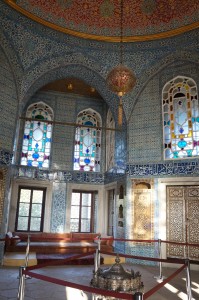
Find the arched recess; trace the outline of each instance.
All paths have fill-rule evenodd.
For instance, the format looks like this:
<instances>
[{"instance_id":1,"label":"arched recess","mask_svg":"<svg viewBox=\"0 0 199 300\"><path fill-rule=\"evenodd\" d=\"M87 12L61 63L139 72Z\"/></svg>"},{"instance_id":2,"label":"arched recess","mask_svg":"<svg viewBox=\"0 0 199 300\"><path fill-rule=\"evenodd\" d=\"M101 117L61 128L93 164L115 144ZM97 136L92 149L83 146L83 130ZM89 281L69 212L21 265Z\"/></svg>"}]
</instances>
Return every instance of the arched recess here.
<instances>
[{"instance_id":1,"label":"arched recess","mask_svg":"<svg viewBox=\"0 0 199 300\"><path fill-rule=\"evenodd\" d=\"M137 80L136 86L135 87L132 92L125 97L123 99L123 105L127 121L128 124L130 120L133 112L133 110L138 100L140 95L147 85L150 80L157 74L163 72L164 69L169 68L171 67L173 63L180 62L184 63L184 64L188 63L192 63L195 65L199 65L199 54L196 52L183 51L179 52L175 52L169 55L163 57L161 61L159 59L157 63L151 62L151 65L146 70Z\"/></svg>"},{"instance_id":2,"label":"arched recess","mask_svg":"<svg viewBox=\"0 0 199 300\"><path fill-rule=\"evenodd\" d=\"M92 86L97 90L108 105L112 112L114 118L117 122L119 100L117 96L115 95L108 89L105 78L105 75L103 71L103 67L98 65L96 62L80 54L70 54L71 55L66 55L63 57L59 57L44 61L42 64L38 65L33 69L28 71L28 74L24 74L24 79L23 79L20 97L21 101L21 112L30 97L42 87L47 84L55 80L71 77L80 79L84 81L88 84ZM125 124L125 117L124 122Z\"/></svg>"}]
</instances>

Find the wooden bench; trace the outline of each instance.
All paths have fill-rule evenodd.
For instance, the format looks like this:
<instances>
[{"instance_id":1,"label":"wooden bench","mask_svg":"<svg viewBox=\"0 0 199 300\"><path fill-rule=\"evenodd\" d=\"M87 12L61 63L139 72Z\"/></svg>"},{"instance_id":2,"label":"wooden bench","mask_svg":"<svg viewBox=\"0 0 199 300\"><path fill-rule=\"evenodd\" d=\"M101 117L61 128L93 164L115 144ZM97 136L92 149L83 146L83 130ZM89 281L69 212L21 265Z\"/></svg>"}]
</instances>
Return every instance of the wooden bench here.
<instances>
[{"instance_id":1,"label":"wooden bench","mask_svg":"<svg viewBox=\"0 0 199 300\"><path fill-rule=\"evenodd\" d=\"M97 237L101 234L97 233L73 233L75 232L67 233L52 233L43 232L39 233L29 233L30 241L30 251L38 253L87 253L91 251L96 250L98 246L98 241ZM23 233L15 232L12 237L7 237L5 245L5 252L26 252L28 233ZM113 252L112 241L110 240L101 240L101 250L103 251Z\"/></svg>"}]
</instances>

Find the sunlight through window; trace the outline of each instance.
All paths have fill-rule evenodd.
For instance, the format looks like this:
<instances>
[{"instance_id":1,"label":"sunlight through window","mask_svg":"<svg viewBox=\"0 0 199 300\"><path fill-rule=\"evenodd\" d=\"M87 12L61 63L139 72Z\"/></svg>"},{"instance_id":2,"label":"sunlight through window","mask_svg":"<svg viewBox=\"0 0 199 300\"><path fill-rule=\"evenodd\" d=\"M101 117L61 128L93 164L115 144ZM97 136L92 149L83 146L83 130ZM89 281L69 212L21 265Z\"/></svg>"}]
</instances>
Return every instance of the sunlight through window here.
<instances>
[{"instance_id":1,"label":"sunlight through window","mask_svg":"<svg viewBox=\"0 0 199 300\"><path fill-rule=\"evenodd\" d=\"M199 294L199 284L195 282L192 281L191 283L192 285L191 289L195 292ZM184 281L186 281L186 278L183 278ZM194 288L194 286L195 286L195 287Z\"/></svg>"},{"instance_id":2,"label":"sunlight through window","mask_svg":"<svg viewBox=\"0 0 199 300\"><path fill-rule=\"evenodd\" d=\"M76 299L81 300L88 300L88 296L82 291L77 289L69 288L71 287L66 287L66 300L72 300Z\"/></svg>"},{"instance_id":3,"label":"sunlight through window","mask_svg":"<svg viewBox=\"0 0 199 300\"><path fill-rule=\"evenodd\" d=\"M188 298L187 299L187 294L183 293L184 292L179 292L178 297L183 300L187 300ZM192 300L197 300L194 298L192 298Z\"/></svg>"},{"instance_id":4,"label":"sunlight through window","mask_svg":"<svg viewBox=\"0 0 199 300\"><path fill-rule=\"evenodd\" d=\"M173 293L178 293L176 292L180 291L171 285L167 283L167 284L164 285L165 287Z\"/></svg>"}]
</instances>

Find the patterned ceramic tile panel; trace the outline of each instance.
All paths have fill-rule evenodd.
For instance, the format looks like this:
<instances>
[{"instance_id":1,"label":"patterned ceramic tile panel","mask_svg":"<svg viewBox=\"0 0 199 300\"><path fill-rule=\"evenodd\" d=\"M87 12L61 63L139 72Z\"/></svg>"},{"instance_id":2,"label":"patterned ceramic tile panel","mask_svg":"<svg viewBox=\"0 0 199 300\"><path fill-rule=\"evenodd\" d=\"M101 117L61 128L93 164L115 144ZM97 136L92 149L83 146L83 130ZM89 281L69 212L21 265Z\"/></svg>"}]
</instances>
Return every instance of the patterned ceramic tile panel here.
<instances>
[{"instance_id":1,"label":"patterned ceramic tile panel","mask_svg":"<svg viewBox=\"0 0 199 300\"><path fill-rule=\"evenodd\" d=\"M15 132L15 124L17 109L16 90L14 82L14 80L11 69L4 54L0 50L0 116L1 114L0 123L0 147L9 151L12 150L13 136Z\"/></svg>"},{"instance_id":2,"label":"patterned ceramic tile panel","mask_svg":"<svg viewBox=\"0 0 199 300\"><path fill-rule=\"evenodd\" d=\"M0 241L0 264L2 262L4 255L4 249L5 243ZM0 239L6 238L5 237L5 235L4 234L0 234Z\"/></svg>"},{"instance_id":3,"label":"patterned ceramic tile panel","mask_svg":"<svg viewBox=\"0 0 199 300\"><path fill-rule=\"evenodd\" d=\"M4 203L5 193L5 189L6 173L6 168L0 168L0 224L2 224L3 220Z\"/></svg>"},{"instance_id":4,"label":"patterned ceramic tile panel","mask_svg":"<svg viewBox=\"0 0 199 300\"><path fill-rule=\"evenodd\" d=\"M162 143L160 138L162 134L161 121L161 113L160 100L158 96L159 84L158 78L157 76L151 80L141 94L137 103L134 109L129 125L129 161L132 162L146 161L147 162L160 160L162 155L161 150Z\"/></svg>"},{"instance_id":5,"label":"patterned ceramic tile panel","mask_svg":"<svg viewBox=\"0 0 199 300\"><path fill-rule=\"evenodd\" d=\"M12 176L21 178L46 180L59 183L63 182L67 183L68 182L79 183L100 184L104 184L105 180L105 176L104 173L92 172L88 172L66 171L60 171L52 170L54 171L42 170L38 169L29 167L19 167L13 166L12 169Z\"/></svg>"},{"instance_id":6,"label":"patterned ceramic tile panel","mask_svg":"<svg viewBox=\"0 0 199 300\"><path fill-rule=\"evenodd\" d=\"M51 222L51 231L54 232L64 232L65 228L65 224L66 204L66 184L64 183L53 183L53 192L52 203Z\"/></svg>"}]
</instances>

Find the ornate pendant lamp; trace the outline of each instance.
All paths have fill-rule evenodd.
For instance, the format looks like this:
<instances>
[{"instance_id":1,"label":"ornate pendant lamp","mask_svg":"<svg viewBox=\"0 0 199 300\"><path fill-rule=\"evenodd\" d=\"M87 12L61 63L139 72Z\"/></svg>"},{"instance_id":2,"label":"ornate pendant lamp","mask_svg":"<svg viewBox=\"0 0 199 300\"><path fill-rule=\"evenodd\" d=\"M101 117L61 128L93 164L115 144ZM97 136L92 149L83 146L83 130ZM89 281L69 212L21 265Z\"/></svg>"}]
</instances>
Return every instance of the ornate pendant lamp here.
<instances>
[{"instance_id":1,"label":"ornate pendant lamp","mask_svg":"<svg viewBox=\"0 0 199 300\"><path fill-rule=\"evenodd\" d=\"M119 102L118 117L118 124L122 126L122 116L123 112L122 105L122 97L127 93L131 91L135 85L136 81L135 75L134 74L132 70L127 67L123 65L123 0L120 1L121 6L121 10L120 17L121 25L120 46L120 64L110 71L110 72L107 77L107 83L110 90L118 95L120 100Z\"/></svg>"}]
</instances>

